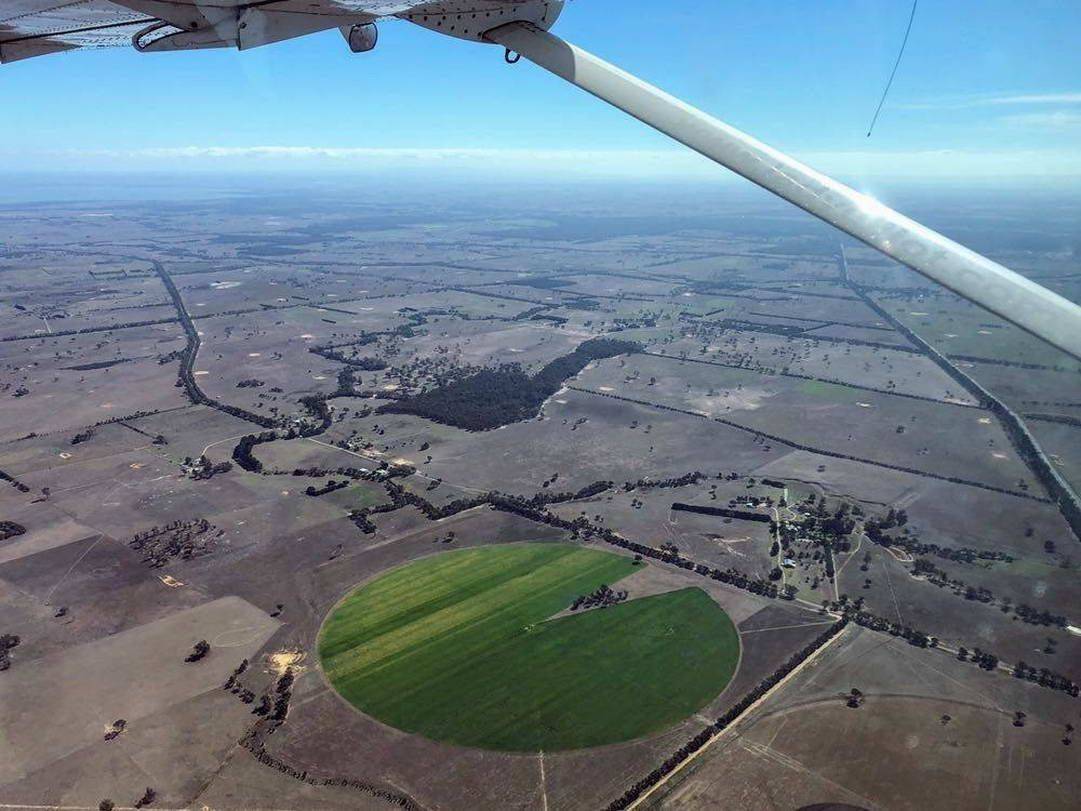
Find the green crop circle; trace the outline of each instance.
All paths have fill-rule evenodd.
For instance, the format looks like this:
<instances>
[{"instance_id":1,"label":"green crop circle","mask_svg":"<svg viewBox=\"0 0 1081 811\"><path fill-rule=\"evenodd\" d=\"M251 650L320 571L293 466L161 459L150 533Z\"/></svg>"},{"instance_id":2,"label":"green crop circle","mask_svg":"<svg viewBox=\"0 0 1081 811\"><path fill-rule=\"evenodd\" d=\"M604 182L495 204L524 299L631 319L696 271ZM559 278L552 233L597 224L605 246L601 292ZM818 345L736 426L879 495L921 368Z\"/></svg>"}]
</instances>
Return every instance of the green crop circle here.
<instances>
[{"instance_id":1,"label":"green crop circle","mask_svg":"<svg viewBox=\"0 0 1081 811\"><path fill-rule=\"evenodd\" d=\"M606 584L618 589L618 581L642 569L625 556L566 544L530 543L483 547L440 554L406 564L354 589L331 611L319 636L318 649L323 670L336 691L358 709L391 726L452 744L507 751L557 751L624 741L667 728L696 712L720 693L736 671L740 652L738 633L726 613L703 591L694 587L626 601L606 608L564 613L575 598Z\"/></svg>"}]
</instances>

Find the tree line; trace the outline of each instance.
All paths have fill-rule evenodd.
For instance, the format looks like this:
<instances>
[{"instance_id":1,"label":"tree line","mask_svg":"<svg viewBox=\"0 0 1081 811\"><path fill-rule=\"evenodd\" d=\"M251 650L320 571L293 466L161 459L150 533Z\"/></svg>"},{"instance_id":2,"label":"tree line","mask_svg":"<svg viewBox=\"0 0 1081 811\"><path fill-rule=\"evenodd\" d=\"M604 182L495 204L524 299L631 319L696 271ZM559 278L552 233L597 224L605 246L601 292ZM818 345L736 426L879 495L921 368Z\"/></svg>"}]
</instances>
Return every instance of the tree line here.
<instances>
[{"instance_id":1,"label":"tree line","mask_svg":"<svg viewBox=\"0 0 1081 811\"><path fill-rule=\"evenodd\" d=\"M849 620L841 618L815 639L793 655L781 666L730 707L720 718L692 738L645 777L635 783L622 795L607 806L607 811L620 811L627 808L681 765L686 759L706 745L711 739L734 723L749 709L812 655L844 629Z\"/></svg>"},{"instance_id":2,"label":"tree line","mask_svg":"<svg viewBox=\"0 0 1081 811\"><path fill-rule=\"evenodd\" d=\"M26 528L17 522L6 520L0 521L0 541L4 541L14 537L20 536L26 532Z\"/></svg>"},{"instance_id":3,"label":"tree line","mask_svg":"<svg viewBox=\"0 0 1081 811\"><path fill-rule=\"evenodd\" d=\"M572 386L568 386L570 389L598 396L629 402L647 407L713 421L797 450L803 450L817 455L851 461L919 476L974 487L993 492L1000 493L1041 503L1052 503L1050 499L1019 491L948 475L941 474L886 462L878 461L826 449L818 448L800 443L796 441L745 426L739 423L719 417L709 417L699 412L625 396Z\"/></svg>"},{"instance_id":4,"label":"tree line","mask_svg":"<svg viewBox=\"0 0 1081 811\"><path fill-rule=\"evenodd\" d=\"M8 482L19 491L23 493L29 492L30 488L26 485L14 477L2 470L0 470L0 480Z\"/></svg>"}]
</instances>

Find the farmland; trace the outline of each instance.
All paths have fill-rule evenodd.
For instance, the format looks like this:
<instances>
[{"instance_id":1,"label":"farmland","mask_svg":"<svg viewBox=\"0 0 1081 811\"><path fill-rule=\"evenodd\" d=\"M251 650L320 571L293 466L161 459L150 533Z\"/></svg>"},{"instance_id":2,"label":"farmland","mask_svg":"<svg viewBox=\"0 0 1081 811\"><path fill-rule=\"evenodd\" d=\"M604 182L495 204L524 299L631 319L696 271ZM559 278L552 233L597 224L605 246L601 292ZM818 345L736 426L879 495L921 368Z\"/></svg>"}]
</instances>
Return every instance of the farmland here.
<instances>
[{"instance_id":1,"label":"farmland","mask_svg":"<svg viewBox=\"0 0 1081 811\"><path fill-rule=\"evenodd\" d=\"M861 247L755 195L704 191L691 216L683 189L599 189L439 200L418 191L299 186L274 192L196 189L188 201L85 199L0 208L0 696L0 791L0 806L131 807L152 786L159 807L567 810L610 808L795 808L833 801L861 807L1074 807L1081 659L1078 524L1052 474L1077 488L1081 377L1074 362ZM926 212L963 225L976 247L1081 299L1068 221L1077 201L1031 204L995 197L986 205L1028 229L1022 246L1003 238L1001 223L923 200Z\"/></svg>"},{"instance_id":2,"label":"farmland","mask_svg":"<svg viewBox=\"0 0 1081 811\"><path fill-rule=\"evenodd\" d=\"M638 737L683 719L719 694L735 670L739 648L733 624L703 592L691 588L551 620L578 595L591 593L603 585L617 586L636 567L625 557L570 547L531 545L451 553L404 567L354 592L331 614L320 641L320 655L329 680L351 703L394 726L463 745L540 752L585 747Z\"/></svg>"}]
</instances>

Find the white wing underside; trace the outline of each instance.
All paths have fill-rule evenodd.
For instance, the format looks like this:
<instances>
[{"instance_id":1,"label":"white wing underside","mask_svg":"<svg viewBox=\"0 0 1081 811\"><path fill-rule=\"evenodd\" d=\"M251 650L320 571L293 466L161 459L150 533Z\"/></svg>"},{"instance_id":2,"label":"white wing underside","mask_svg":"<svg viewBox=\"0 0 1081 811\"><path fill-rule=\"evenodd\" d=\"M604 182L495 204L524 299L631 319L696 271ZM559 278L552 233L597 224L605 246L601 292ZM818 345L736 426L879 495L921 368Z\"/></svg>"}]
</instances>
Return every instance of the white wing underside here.
<instances>
[{"instance_id":1,"label":"white wing underside","mask_svg":"<svg viewBox=\"0 0 1081 811\"><path fill-rule=\"evenodd\" d=\"M0 0L0 62L7 63L36 56L78 49L129 46L140 40L140 50L184 50L208 47L253 47L326 29L392 17L401 17L461 38L479 40L485 30L516 20L526 20L547 28L558 15L562 3L533 0L68 0Z\"/></svg>"}]
</instances>

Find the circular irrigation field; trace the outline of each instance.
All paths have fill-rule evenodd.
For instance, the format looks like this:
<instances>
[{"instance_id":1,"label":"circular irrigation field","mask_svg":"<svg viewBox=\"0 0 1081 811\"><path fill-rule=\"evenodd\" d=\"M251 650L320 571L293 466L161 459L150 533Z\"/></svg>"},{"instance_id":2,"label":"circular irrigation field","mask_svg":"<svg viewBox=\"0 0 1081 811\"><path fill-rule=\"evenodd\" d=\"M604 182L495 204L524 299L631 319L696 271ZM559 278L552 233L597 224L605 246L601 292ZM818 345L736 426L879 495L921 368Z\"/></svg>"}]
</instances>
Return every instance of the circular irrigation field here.
<instances>
[{"instance_id":1,"label":"circular irrigation field","mask_svg":"<svg viewBox=\"0 0 1081 811\"><path fill-rule=\"evenodd\" d=\"M325 674L338 693L357 708L391 726L447 743L507 751L558 751L624 741L664 729L688 717L717 696L733 676L739 660L739 635L726 613L700 588L687 588L554 618L579 596L591 593L603 584L612 585L641 568L626 557L567 544L539 543L484 547L438 554L397 568L355 589L332 610L319 635L318 651Z\"/></svg>"}]
</instances>

